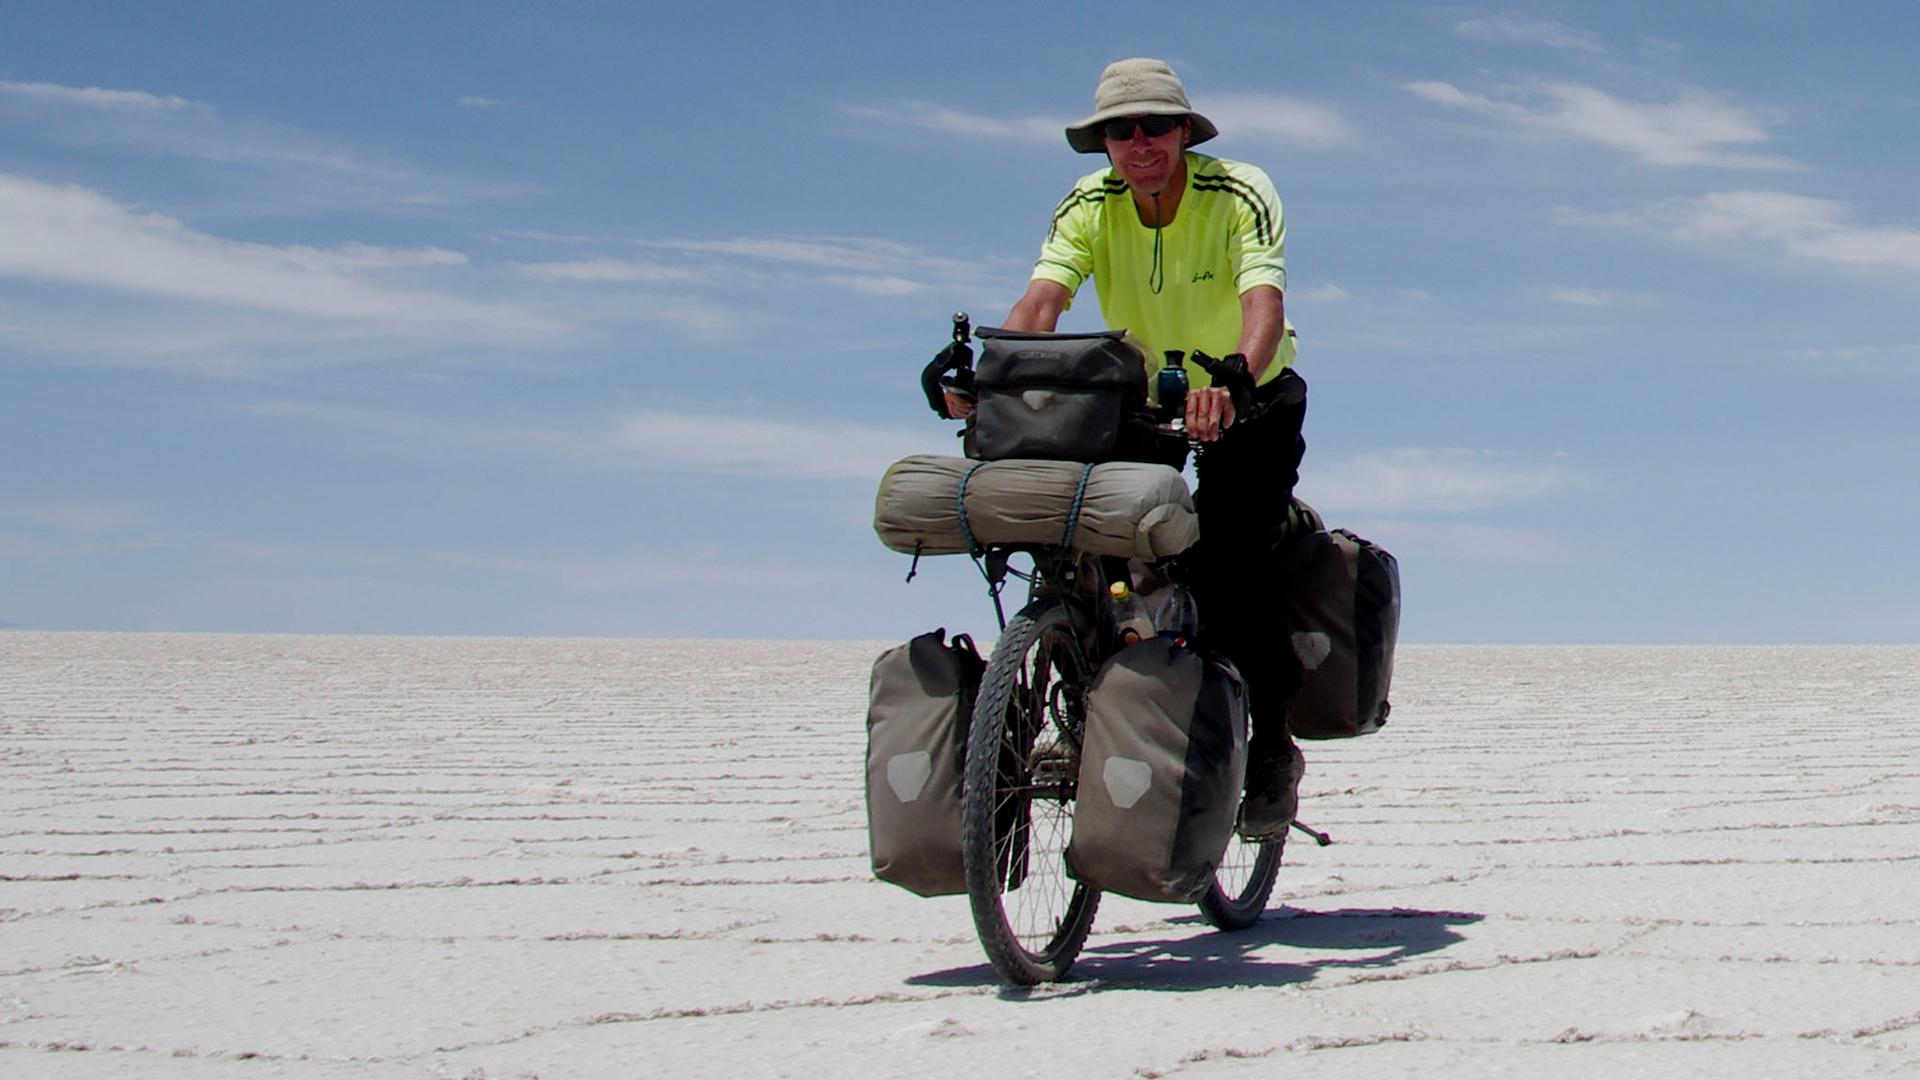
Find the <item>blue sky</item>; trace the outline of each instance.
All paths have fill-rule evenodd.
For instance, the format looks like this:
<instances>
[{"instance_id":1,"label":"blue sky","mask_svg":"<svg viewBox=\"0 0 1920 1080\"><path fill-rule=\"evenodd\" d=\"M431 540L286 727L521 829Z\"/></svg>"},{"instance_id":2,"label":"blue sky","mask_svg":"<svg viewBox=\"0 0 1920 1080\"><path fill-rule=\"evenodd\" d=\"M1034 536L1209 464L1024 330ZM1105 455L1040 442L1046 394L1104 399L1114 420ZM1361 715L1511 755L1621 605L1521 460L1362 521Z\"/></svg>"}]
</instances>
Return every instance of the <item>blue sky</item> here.
<instances>
[{"instance_id":1,"label":"blue sky","mask_svg":"<svg viewBox=\"0 0 1920 1080\"><path fill-rule=\"evenodd\" d=\"M1099 68L1122 55L1167 57L1224 134L1206 149L1267 168L1287 208L1290 313L1312 395L1302 495L1402 558L1407 640L1430 642L1908 642L1920 640L1915 417L1920 414L1920 87L1909 73L1920 10L1904 4L1214 5L1176 16L1164 4L1042 5L839 5L833 13L732 4L13 4L0 21L0 626L67 629L894 638L938 624L990 631L990 607L965 559L926 560L915 583L869 530L874 480L898 456L956 445L919 400L914 377L957 308L996 323L1021 290L1052 206L1092 161L1069 152L1059 129L1088 110ZM1068 324L1098 324L1090 289Z\"/></svg>"}]
</instances>

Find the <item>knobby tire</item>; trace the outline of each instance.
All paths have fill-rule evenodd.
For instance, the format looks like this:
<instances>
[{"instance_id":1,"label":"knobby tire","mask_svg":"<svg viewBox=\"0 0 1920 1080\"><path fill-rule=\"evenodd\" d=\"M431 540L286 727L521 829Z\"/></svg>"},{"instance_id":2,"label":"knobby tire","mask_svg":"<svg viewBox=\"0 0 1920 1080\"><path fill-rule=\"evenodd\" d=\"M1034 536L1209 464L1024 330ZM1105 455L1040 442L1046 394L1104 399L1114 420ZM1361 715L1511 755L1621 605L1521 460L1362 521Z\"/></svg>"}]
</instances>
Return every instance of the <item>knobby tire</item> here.
<instances>
[{"instance_id":1,"label":"knobby tire","mask_svg":"<svg viewBox=\"0 0 1920 1080\"><path fill-rule=\"evenodd\" d=\"M1076 692L1083 691L1093 675L1070 623L1067 606L1057 599L1032 603L1009 621L999 637L983 677L971 723L963 795L962 850L969 897L978 936L993 968L1009 983L1025 986L1062 978L1077 956L1090 931L1101 893L1069 876L1064 852L1072 830L1072 786L1078 770L1078 742L1062 741L1068 759L1037 757L1034 752L1059 736L1047 709L1053 682L1065 681L1076 690L1061 696L1070 712L1082 709ZM1069 719L1076 740L1083 714Z\"/></svg>"},{"instance_id":2,"label":"knobby tire","mask_svg":"<svg viewBox=\"0 0 1920 1080\"><path fill-rule=\"evenodd\" d=\"M1199 903L1200 910L1209 923L1218 929L1228 931L1244 929L1253 925L1264 911L1276 882L1284 847L1284 840L1249 841L1236 834L1231 839L1209 890Z\"/></svg>"}]
</instances>

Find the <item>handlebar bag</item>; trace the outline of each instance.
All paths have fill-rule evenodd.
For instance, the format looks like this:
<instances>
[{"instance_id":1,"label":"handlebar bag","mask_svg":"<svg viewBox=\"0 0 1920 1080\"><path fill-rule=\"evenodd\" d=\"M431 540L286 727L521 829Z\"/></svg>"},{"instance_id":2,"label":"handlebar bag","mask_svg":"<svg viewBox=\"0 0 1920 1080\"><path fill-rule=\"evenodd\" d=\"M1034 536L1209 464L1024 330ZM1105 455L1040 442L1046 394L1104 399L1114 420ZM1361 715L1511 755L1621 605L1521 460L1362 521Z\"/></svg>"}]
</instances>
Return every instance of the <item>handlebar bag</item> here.
<instances>
[{"instance_id":1,"label":"handlebar bag","mask_svg":"<svg viewBox=\"0 0 1920 1080\"><path fill-rule=\"evenodd\" d=\"M1105 890L1148 901L1194 902L1206 893L1233 833L1246 767L1248 696L1244 681L1234 666L1166 637L1153 637L1120 651L1097 673L1089 691L1068 864L1076 878Z\"/></svg>"},{"instance_id":2,"label":"handlebar bag","mask_svg":"<svg viewBox=\"0 0 1920 1080\"><path fill-rule=\"evenodd\" d=\"M977 402L967 433L968 456L981 460L1024 458L1088 462L1155 459L1147 455L1159 451L1152 438L1145 363L1139 351L1117 331L1072 334L1028 333L985 328L974 331L983 348L975 374Z\"/></svg>"},{"instance_id":3,"label":"handlebar bag","mask_svg":"<svg viewBox=\"0 0 1920 1080\"><path fill-rule=\"evenodd\" d=\"M884 652L873 665L867 726L867 804L871 863L876 877L926 897L966 892L961 850L961 799L968 725L985 664L968 635L956 634L949 645L941 628Z\"/></svg>"},{"instance_id":4,"label":"handlebar bag","mask_svg":"<svg viewBox=\"0 0 1920 1080\"><path fill-rule=\"evenodd\" d=\"M1390 708L1388 697L1400 616L1401 590L1397 560L1383 548L1345 529L1304 533L1277 546L1273 555L1275 570L1288 582L1286 601L1293 651L1301 665L1301 684L1285 706L1289 729L1297 737L1307 739L1349 738L1370 733L1385 725Z\"/></svg>"}]
</instances>

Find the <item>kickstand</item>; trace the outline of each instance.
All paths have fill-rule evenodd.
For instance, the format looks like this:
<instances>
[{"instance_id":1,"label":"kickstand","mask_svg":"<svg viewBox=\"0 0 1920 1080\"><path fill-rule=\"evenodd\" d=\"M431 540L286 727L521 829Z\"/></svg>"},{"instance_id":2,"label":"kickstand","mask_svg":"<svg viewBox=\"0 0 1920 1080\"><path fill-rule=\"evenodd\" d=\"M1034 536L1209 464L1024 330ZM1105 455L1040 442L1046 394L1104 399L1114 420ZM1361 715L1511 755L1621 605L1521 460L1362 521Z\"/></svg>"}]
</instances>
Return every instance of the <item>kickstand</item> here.
<instances>
[{"instance_id":1,"label":"kickstand","mask_svg":"<svg viewBox=\"0 0 1920 1080\"><path fill-rule=\"evenodd\" d=\"M1292 828L1306 834L1315 840L1318 846L1330 846L1334 841L1329 834L1317 831L1296 820L1291 823Z\"/></svg>"}]
</instances>

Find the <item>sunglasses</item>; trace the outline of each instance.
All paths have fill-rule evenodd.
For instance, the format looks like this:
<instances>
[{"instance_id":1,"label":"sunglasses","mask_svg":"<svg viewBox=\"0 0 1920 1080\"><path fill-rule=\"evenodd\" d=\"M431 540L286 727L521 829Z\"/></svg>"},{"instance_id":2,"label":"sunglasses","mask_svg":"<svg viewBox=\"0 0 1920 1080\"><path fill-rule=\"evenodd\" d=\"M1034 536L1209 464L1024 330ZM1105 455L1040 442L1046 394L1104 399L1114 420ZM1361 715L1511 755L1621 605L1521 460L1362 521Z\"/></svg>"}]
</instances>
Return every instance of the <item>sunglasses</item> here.
<instances>
[{"instance_id":1,"label":"sunglasses","mask_svg":"<svg viewBox=\"0 0 1920 1080\"><path fill-rule=\"evenodd\" d=\"M1178 116L1155 115L1137 118L1126 118L1107 121L1102 126L1102 132L1107 141L1124 142L1132 140L1136 127L1150 138L1156 138L1166 135L1177 127L1183 118Z\"/></svg>"}]
</instances>

